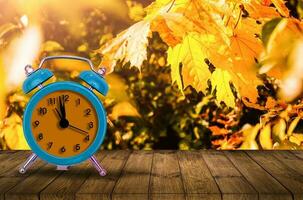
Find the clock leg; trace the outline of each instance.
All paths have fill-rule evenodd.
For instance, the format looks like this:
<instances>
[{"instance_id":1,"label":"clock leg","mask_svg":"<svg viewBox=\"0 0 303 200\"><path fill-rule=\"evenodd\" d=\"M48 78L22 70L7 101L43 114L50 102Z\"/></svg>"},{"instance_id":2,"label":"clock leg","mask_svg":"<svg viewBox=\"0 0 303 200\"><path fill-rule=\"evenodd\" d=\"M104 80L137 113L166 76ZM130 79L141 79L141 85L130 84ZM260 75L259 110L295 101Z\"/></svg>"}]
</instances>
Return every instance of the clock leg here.
<instances>
[{"instance_id":1,"label":"clock leg","mask_svg":"<svg viewBox=\"0 0 303 200\"><path fill-rule=\"evenodd\" d=\"M34 153L33 152L24 163L20 169L19 168L19 173L24 174L25 174L27 170L34 162L37 158L38 156Z\"/></svg>"},{"instance_id":2,"label":"clock leg","mask_svg":"<svg viewBox=\"0 0 303 200\"><path fill-rule=\"evenodd\" d=\"M105 176L107 172L106 171L99 163L94 155L90 157L90 160L93 165L97 170L99 172L100 176Z\"/></svg>"}]
</instances>

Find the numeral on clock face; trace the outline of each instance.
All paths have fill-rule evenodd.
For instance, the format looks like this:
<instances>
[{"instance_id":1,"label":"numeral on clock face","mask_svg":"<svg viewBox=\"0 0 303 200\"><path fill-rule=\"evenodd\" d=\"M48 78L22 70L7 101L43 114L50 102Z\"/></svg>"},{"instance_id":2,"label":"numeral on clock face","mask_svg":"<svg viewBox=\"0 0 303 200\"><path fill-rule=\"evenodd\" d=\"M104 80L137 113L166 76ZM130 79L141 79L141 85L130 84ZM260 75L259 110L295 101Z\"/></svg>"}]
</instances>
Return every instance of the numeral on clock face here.
<instances>
[{"instance_id":1,"label":"numeral on clock face","mask_svg":"<svg viewBox=\"0 0 303 200\"><path fill-rule=\"evenodd\" d=\"M76 102L76 106L79 106L80 104L80 98L79 98L74 102Z\"/></svg>"},{"instance_id":2,"label":"numeral on clock face","mask_svg":"<svg viewBox=\"0 0 303 200\"><path fill-rule=\"evenodd\" d=\"M88 116L91 115L91 110L92 109L88 108L86 110L85 108L84 114L85 112L84 116Z\"/></svg>"},{"instance_id":3,"label":"numeral on clock face","mask_svg":"<svg viewBox=\"0 0 303 200\"><path fill-rule=\"evenodd\" d=\"M80 150L80 144L76 144L75 147L76 152L77 151Z\"/></svg>"},{"instance_id":4,"label":"numeral on clock face","mask_svg":"<svg viewBox=\"0 0 303 200\"><path fill-rule=\"evenodd\" d=\"M89 142L90 137L89 139L89 135L87 135L84 140L87 142L88 140Z\"/></svg>"},{"instance_id":5,"label":"numeral on clock face","mask_svg":"<svg viewBox=\"0 0 303 200\"><path fill-rule=\"evenodd\" d=\"M33 127L35 128L39 126L40 122L37 120L33 122Z\"/></svg>"},{"instance_id":6,"label":"numeral on clock face","mask_svg":"<svg viewBox=\"0 0 303 200\"><path fill-rule=\"evenodd\" d=\"M65 147L64 146L60 148L60 152L63 153L66 151Z\"/></svg>"},{"instance_id":7,"label":"numeral on clock face","mask_svg":"<svg viewBox=\"0 0 303 200\"><path fill-rule=\"evenodd\" d=\"M48 150L51 149L51 148L53 144L53 142L48 142L47 144L47 148Z\"/></svg>"},{"instance_id":8,"label":"numeral on clock face","mask_svg":"<svg viewBox=\"0 0 303 200\"><path fill-rule=\"evenodd\" d=\"M47 102L49 106L50 105L55 105L56 103L56 98L48 98Z\"/></svg>"},{"instance_id":9,"label":"numeral on clock face","mask_svg":"<svg viewBox=\"0 0 303 200\"><path fill-rule=\"evenodd\" d=\"M38 111L40 115L45 115L47 112L47 108L45 107L40 107Z\"/></svg>"},{"instance_id":10,"label":"numeral on clock face","mask_svg":"<svg viewBox=\"0 0 303 200\"><path fill-rule=\"evenodd\" d=\"M31 125L33 137L39 146L50 155L66 158L77 155L89 148L96 136L98 129L98 116L95 108L88 98L77 92L66 90L59 90L61 91L56 91L45 96L38 102L34 108L34 112L32 112Z\"/></svg>"},{"instance_id":11,"label":"numeral on clock face","mask_svg":"<svg viewBox=\"0 0 303 200\"><path fill-rule=\"evenodd\" d=\"M37 138L38 140L39 141L43 139L43 134L41 133L39 133Z\"/></svg>"}]
</instances>

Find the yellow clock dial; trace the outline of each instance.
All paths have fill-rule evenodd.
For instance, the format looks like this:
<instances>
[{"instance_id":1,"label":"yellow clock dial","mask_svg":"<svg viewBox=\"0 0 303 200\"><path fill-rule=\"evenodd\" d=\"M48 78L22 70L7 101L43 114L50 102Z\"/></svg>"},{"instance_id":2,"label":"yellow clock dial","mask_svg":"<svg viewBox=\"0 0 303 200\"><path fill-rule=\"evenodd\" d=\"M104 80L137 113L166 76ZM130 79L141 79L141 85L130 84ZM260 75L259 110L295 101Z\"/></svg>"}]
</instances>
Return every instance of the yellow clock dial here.
<instances>
[{"instance_id":1,"label":"yellow clock dial","mask_svg":"<svg viewBox=\"0 0 303 200\"><path fill-rule=\"evenodd\" d=\"M62 90L51 93L45 96L38 102L33 111L31 122L32 132L37 143L40 147L48 153L55 156L64 158L74 156L79 154L86 150L93 142L96 136L98 128L98 120L96 110L89 100L79 93L67 90Z\"/></svg>"}]
</instances>

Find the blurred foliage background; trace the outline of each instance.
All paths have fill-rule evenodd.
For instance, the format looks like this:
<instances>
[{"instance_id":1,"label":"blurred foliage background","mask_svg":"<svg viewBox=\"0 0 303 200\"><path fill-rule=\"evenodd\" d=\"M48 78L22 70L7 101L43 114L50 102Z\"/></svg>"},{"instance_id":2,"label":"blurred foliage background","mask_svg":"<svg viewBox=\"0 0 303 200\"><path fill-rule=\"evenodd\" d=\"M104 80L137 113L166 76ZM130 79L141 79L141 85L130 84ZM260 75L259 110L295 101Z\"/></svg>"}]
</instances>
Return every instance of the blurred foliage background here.
<instances>
[{"instance_id":1,"label":"blurred foliage background","mask_svg":"<svg viewBox=\"0 0 303 200\"><path fill-rule=\"evenodd\" d=\"M290 102L276 97L279 87L277 79L264 75L259 77L263 84L257 85L258 97L258 102L253 104L236 97L234 108L230 108L223 103L218 105L209 81L209 87L204 92L198 91L190 85L181 93L176 84L172 86L171 69L167 61L168 44L162 40L159 33L153 32L148 39L147 58L140 69L130 66L130 63L117 62L113 73L107 74L106 79L110 86L110 93L106 98L100 97L105 105L108 115L108 129L106 139L102 146L103 149L180 149L184 150L195 149L301 149L303 140L302 103L302 90ZM0 135L0 149L28 149L22 130L22 118L24 109L30 97L23 94L21 90L21 86L25 78L24 71L24 65L32 63L35 67L43 57L50 55L60 55L65 54L83 56L91 59L97 67L102 59L98 51L100 47L114 38L118 33L144 18L146 14L145 7L152 3L152 0L121 0L85 1L81 0L76 3L70 0L64 1L55 0L51 1L16 1L0 0ZM46 67L52 69L57 76L50 81L70 80L78 81L77 76L81 70L89 69L82 62L58 60L47 63ZM286 5L290 11L292 17L301 19L303 7L299 1L289 1ZM214 66L208 61L210 70Z\"/></svg>"}]
</instances>

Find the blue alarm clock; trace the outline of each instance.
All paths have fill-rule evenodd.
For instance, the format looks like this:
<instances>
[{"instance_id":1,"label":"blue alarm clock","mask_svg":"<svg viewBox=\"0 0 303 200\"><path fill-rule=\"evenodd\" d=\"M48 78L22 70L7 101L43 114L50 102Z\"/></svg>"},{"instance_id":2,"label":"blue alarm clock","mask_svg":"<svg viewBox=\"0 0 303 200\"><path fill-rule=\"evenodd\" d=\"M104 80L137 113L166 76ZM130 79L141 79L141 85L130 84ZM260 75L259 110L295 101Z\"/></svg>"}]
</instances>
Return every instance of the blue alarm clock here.
<instances>
[{"instance_id":1,"label":"blue alarm clock","mask_svg":"<svg viewBox=\"0 0 303 200\"><path fill-rule=\"evenodd\" d=\"M74 56L52 56L42 59L37 70L35 70L29 65L25 66L25 71L27 78L24 82L22 90L27 94L36 88L38 88L37 92L32 96L27 105L24 113L23 122L23 128L26 140L33 152L20 169L19 172L23 174L34 162L38 157L47 162L56 165L58 170L67 170L69 166L74 165L89 159L98 171L101 176L105 176L107 171L99 164L94 155L94 154L100 147L104 139L106 131L107 119L105 110L100 100L93 91L98 92L105 96L108 92L109 88L103 77L106 69L102 68L96 71L91 61L86 58ZM52 77L53 73L49 70L42 67L45 61L54 59L72 59L87 62L90 66L91 70L81 72L79 76L84 84L68 81L55 82L47 85L42 84Z\"/></svg>"}]
</instances>

